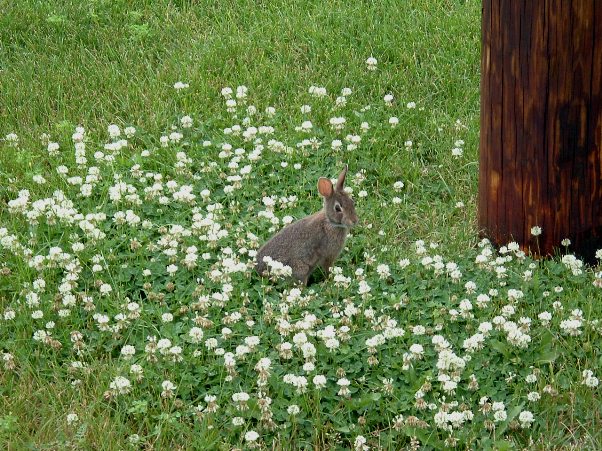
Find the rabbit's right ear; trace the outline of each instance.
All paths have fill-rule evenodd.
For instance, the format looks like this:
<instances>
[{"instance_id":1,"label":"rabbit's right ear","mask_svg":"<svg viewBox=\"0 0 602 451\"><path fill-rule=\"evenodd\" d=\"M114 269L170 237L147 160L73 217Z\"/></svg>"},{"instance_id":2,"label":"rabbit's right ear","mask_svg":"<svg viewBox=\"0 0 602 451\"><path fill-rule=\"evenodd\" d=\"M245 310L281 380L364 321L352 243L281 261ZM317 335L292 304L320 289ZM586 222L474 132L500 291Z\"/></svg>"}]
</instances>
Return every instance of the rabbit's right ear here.
<instances>
[{"instance_id":1,"label":"rabbit's right ear","mask_svg":"<svg viewBox=\"0 0 602 451\"><path fill-rule=\"evenodd\" d=\"M333 193L334 189L332 183L329 179L322 177L320 177L318 181L318 190L321 196L325 197L326 198L330 197Z\"/></svg>"},{"instance_id":2,"label":"rabbit's right ear","mask_svg":"<svg viewBox=\"0 0 602 451\"><path fill-rule=\"evenodd\" d=\"M340 174L339 173L338 179L336 185L336 190L339 192L343 191L344 187L344 184L346 176L348 169L348 165L345 165L345 166Z\"/></svg>"}]
</instances>

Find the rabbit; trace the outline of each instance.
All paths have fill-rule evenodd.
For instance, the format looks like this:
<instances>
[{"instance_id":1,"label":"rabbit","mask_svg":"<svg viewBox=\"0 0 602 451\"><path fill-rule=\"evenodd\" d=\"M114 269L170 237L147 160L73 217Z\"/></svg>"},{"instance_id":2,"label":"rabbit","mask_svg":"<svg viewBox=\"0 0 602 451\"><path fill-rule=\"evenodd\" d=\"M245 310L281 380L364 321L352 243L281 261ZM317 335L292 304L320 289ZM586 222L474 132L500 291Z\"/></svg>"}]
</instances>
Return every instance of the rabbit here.
<instances>
[{"instance_id":1,"label":"rabbit","mask_svg":"<svg viewBox=\"0 0 602 451\"><path fill-rule=\"evenodd\" d=\"M292 277L307 286L309 276L318 265L324 270L327 276L332 265L342 250L349 230L358 223L358 217L355 210L354 202L344 190L344 183L348 169L347 164L339 175L335 187L328 178L320 177L318 181L318 190L323 199L323 210L299 220L285 227L275 235L258 250L255 261L255 269L262 276L266 275L267 265L264 258L268 257L292 268Z\"/></svg>"}]
</instances>

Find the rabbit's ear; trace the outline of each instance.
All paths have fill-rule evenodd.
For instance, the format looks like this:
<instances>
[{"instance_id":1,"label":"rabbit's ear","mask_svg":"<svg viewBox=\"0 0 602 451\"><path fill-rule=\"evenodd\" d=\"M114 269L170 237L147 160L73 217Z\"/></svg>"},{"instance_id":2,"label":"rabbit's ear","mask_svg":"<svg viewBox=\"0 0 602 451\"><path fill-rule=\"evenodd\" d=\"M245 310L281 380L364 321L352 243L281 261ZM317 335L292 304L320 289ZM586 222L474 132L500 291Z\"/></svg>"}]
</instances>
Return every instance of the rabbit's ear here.
<instances>
[{"instance_id":1,"label":"rabbit's ear","mask_svg":"<svg viewBox=\"0 0 602 451\"><path fill-rule=\"evenodd\" d=\"M336 190L339 191L343 191L345 179L348 170L348 166L346 164L344 168L338 178L336 186Z\"/></svg>"},{"instance_id":2,"label":"rabbit's ear","mask_svg":"<svg viewBox=\"0 0 602 451\"><path fill-rule=\"evenodd\" d=\"M328 198L329 197L333 194L333 187L332 183L329 179L322 177L320 177L318 181L318 190L321 196Z\"/></svg>"}]
</instances>

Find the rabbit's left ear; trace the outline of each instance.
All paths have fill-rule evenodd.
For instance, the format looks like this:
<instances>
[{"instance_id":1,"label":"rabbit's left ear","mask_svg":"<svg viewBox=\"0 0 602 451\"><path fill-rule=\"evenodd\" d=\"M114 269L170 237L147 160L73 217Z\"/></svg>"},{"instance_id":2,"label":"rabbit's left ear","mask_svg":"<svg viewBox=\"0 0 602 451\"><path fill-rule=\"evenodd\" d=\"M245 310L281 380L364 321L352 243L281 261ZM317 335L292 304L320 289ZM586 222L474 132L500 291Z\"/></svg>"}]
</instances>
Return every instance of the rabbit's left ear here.
<instances>
[{"instance_id":1,"label":"rabbit's left ear","mask_svg":"<svg viewBox=\"0 0 602 451\"><path fill-rule=\"evenodd\" d=\"M333 186L330 180L326 178L322 177L320 177L318 181L318 190L321 196L327 198L333 195Z\"/></svg>"},{"instance_id":2,"label":"rabbit's left ear","mask_svg":"<svg viewBox=\"0 0 602 451\"><path fill-rule=\"evenodd\" d=\"M341 173L339 174L338 179L336 185L336 190L339 191L343 191L344 185L345 180L348 169L348 168L347 164L345 166Z\"/></svg>"}]
</instances>

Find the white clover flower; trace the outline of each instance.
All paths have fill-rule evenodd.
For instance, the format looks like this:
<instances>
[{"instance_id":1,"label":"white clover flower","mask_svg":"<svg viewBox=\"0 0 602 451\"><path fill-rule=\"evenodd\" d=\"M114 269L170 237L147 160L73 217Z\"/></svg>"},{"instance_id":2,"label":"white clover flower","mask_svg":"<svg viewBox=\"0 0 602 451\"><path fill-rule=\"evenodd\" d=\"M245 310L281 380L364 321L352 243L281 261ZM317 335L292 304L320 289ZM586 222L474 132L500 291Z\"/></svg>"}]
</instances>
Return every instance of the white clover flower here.
<instances>
[{"instance_id":1,"label":"white clover flower","mask_svg":"<svg viewBox=\"0 0 602 451\"><path fill-rule=\"evenodd\" d=\"M411 264L410 260L406 258L402 259L397 264L403 269L407 267Z\"/></svg>"},{"instance_id":2,"label":"white clover flower","mask_svg":"<svg viewBox=\"0 0 602 451\"><path fill-rule=\"evenodd\" d=\"M109 387L114 393L119 394L128 394L131 389L131 382L126 378L122 376L118 376L110 383Z\"/></svg>"},{"instance_id":3,"label":"white clover flower","mask_svg":"<svg viewBox=\"0 0 602 451\"><path fill-rule=\"evenodd\" d=\"M16 315L15 311L11 309L6 309L3 315L4 320L7 321L13 320L16 316Z\"/></svg>"},{"instance_id":4,"label":"white clover flower","mask_svg":"<svg viewBox=\"0 0 602 451\"><path fill-rule=\"evenodd\" d=\"M272 364L270 359L266 357L264 357L259 360L255 366L255 370L258 371L267 371L271 368L271 364Z\"/></svg>"},{"instance_id":5,"label":"white clover flower","mask_svg":"<svg viewBox=\"0 0 602 451\"><path fill-rule=\"evenodd\" d=\"M538 402L541 397L539 393L537 392L531 392L527 394L527 399L531 402Z\"/></svg>"},{"instance_id":6,"label":"white clover flower","mask_svg":"<svg viewBox=\"0 0 602 451\"><path fill-rule=\"evenodd\" d=\"M472 353L477 351L483 348L485 338L483 334L477 333L468 338L463 341L463 347L467 352Z\"/></svg>"},{"instance_id":7,"label":"white clover flower","mask_svg":"<svg viewBox=\"0 0 602 451\"><path fill-rule=\"evenodd\" d=\"M537 382L537 377L535 374L531 373L532 374L527 375L525 379L526 382L529 383L533 383Z\"/></svg>"},{"instance_id":8,"label":"white clover flower","mask_svg":"<svg viewBox=\"0 0 602 451\"><path fill-rule=\"evenodd\" d=\"M354 443L354 449L357 451L362 451L370 449L364 445L367 443L367 439L363 436L359 435L355 438Z\"/></svg>"},{"instance_id":9,"label":"white clover flower","mask_svg":"<svg viewBox=\"0 0 602 451\"><path fill-rule=\"evenodd\" d=\"M563 332L571 336L578 336L583 332L581 331L582 321L579 319L567 319L569 320L564 320L560 323L560 327Z\"/></svg>"},{"instance_id":10,"label":"white clover flower","mask_svg":"<svg viewBox=\"0 0 602 451\"><path fill-rule=\"evenodd\" d=\"M168 380L164 380L161 385L162 388L161 397L166 398L170 398L174 396L174 392L177 388L175 384Z\"/></svg>"},{"instance_id":11,"label":"white clover flower","mask_svg":"<svg viewBox=\"0 0 602 451\"><path fill-rule=\"evenodd\" d=\"M303 343L301 346L301 352L303 353L303 357L306 359L313 359L313 358L316 354L316 348L312 343L306 342L308 343ZM338 347L338 342L333 346L328 346L327 342L326 347L330 349Z\"/></svg>"},{"instance_id":12,"label":"white clover flower","mask_svg":"<svg viewBox=\"0 0 602 451\"><path fill-rule=\"evenodd\" d=\"M204 333L202 329L199 327L192 327L189 332L188 334L193 344L194 343L199 343L202 341Z\"/></svg>"},{"instance_id":13,"label":"white clover flower","mask_svg":"<svg viewBox=\"0 0 602 451\"><path fill-rule=\"evenodd\" d=\"M189 84L188 83L184 83L180 81L174 83L173 87L177 90L175 91L179 91L183 89L189 88Z\"/></svg>"},{"instance_id":14,"label":"white clover flower","mask_svg":"<svg viewBox=\"0 0 602 451\"><path fill-rule=\"evenodd\" d=\"M332 129L336 131L340 131L345 127L346 119L343 117L333 117L329 119L329 123Z\"/></svg>"},{"instance_id":15,"label":"white clover flower","mask_svg":"<svg viewBox=\"0 0 602 451\"><path fill-rule=\"evenodd\" d=\"M507 304L509 305L504 305L501 312L503 317L507 318L515 314L515 307L512 305Z\"/></svg>"},{"instance_id":16,"label":"white clover flower","mask_svg":"<svg viewBox=\"0 0 602 451\"><path fill-rule=\"evenodd\" d=\"M236 90L236 97L239 99L244 99L246 98L248 93L248 89L246 86L242 85L240 86L238 86Z\"/></svg>"},{"instance_id":17,"label":"white clover flower","mask_svg":"<svg viewBox=\"0 0 602 451\"><path fill-rule=\"evenodd\" d=\"M122 347L121 352L122 357L126 360L130 360L135 354L136 350L134 346L130 345L126 345Z\"/></svg>"},{"instance_id":18,"label":"white clover flower","mask_svg":"<svg viewBox=\"0 0 602 451\"><path fill-rule=\"evenodd\" d=\"M143 371L144 373L142 366L138 364L132 364L130 367L130 373L134 375L139 382L143 377Z\"/></svg>"},{"instance_id":19,"label":"white clover flower","mask_svg":"<svg viewBox=\"0 0 602 451\"><path fill-rule=\"evenodd\" d=\"M296 392L299 394L305 393L306 392L308 383L306 378L303 376L296 376L291 380L292 385L296 388Z\"/></svg>"},{"instance_id":20,"label":"white clover flower","mask_svg":"<svg viewBox=\"0 0 602 451\"><path fill-rule=\"evenodd\" d=\"M36 330L33 335L33 337L34 341L45 342L51 335L47 332L44 330Z\"/></svg>"},{"instance_id":21,"label":"white clover flower","mask_svg":"<svg viewBox=\"0 0 602 451\"><path fill-rule=\"evenodd\" d=\"M179 266L172 264L171 264L167 266L166 270L169 275L171 275L175 274L176 271L177 273L178 267Z\"/></svg>"},{"instance_id":22,"label":"white clover flower","mask_svg":"<svg viewBox=\"0 0 602 451\"><path fill-rule=\"evenodd\" d=\"M259 345L260 341L260 338L256 336L248 336L250 337L245 337L244 341L247 346L252 349Z\"/></svg>"},{"instance_id":23,"label":"white clover flower","mask_svg":"<svg viewBox=\"0 0 602 451\"><path fill-rule=\"evenodd\" d=\"M110 137L112 138L116 138L120 136L121 135L121 131L119 127L115 124L112 124L108 126L108 132Z\"/></svg>"},{"instance_id":24,"label":"white clover flower","mask_svg":"<svg viewBox=\"0 0 602 451\"><path fill-rule=\"evenodd\" d=\"M494 412L494 421L497 422L502 422L506 420L507 418L507 412L504 410L498 410Z\"/></svg>"},{"instance_id":25,"label":"white clover flower","mask_svg":"<svg viewBox=\"0 0 602 451\"><path fill-rule=\"evenodd\" d=\"M171 340L170 340L166 338L159 340L156 345L157 349L162 353L166 353L168 349L172 346Z\"/></svg>"},{"instance_id":26,"label":"white clover flower","mask_svg":"<svg viewBox=\"0 0 602 451\"><path fill-rule=\"evenodd\" d=\"M40 310L36 310L31 313L31 317L34 319L42 319L44 315L42 311Z\"/></svg>"},{"instance_id":27,"label":"white clover flower","mask_svg":"<svg viewBox=\"0 0 602 451\"><path fill-rule=\"evenodd\" d=\"M233 92L232 88L228 87L224 87L221 91L222 96L226 99L230 99L233 93Z\"/></svg>"},{"instance_id":28,"label":"white clover flower","mask_svg":"<svg viewBox=\"0 0 602 451\"><path fill-rule=\"evenodd\" d=\"M592 388L596 388L599 384L599 380L596 376L595 378L593 371L592 371L588 369L582 371L582 381L581 383L586 386Z\"/></svg>"},{"instance_id":29,"label":"white clover flower","mask_svg":"<svg viewBox=\"0 0 602 451\"><path fill-rule=\"evenodd\" d=\"M180 122L183 128L188 128L192 127L193 123L193 119L190 116L186 115L187 116L183 116L180 120Z\"/></svg>"},{"instance_id":30,"label":"white clover flower","mask_svg":"<svg viewBox=\"0 0 602 451\"><path fill-rule=\"evenodd\" d=\"M531 229L531 235L535 236L536 237L542 234L542 228L539 226L533 226Z\"/></svg>"},{"instance_id":31,"label":"white clover flower","mask_svg":"<svg viewBox=\"0 0 602 451\"><path fill-rule=\"evenodd\" d=\"M327 95L327 91L325 87L311 86L310 86L309 90L309 94L315 97L319 98L323 97Z\"/></svg>"},{"instance_id":32,"label":"white clover flower","mask_svg":"<svg viewBox=\"0 0 602 451\"><path fill-rule=\"evenodd\" d=\"M409 109L415 109L416 107L416 103L412 101L413 102L408 102L406 106Z\"/></svg>"},{"instance_id":33,"label":"white clover flower","mask_svg":"<svg viewBox=\"0 0 602 451\"><path fill-rule=\"evenodd\" d=\"M78 415L75 413L69 413L66 418L67 424L70 425L71 425L77 422L79 419Z\"/></svg>"},{"instance_id":34,"label":"white clover flower","mask_svg":"<svg viewBox=\"0 0 602 451\"><path fill-rule=\"evenodd\" d=\"M302 121L301 127L300 127L302 131L306 131L306 132L310 131L313 127L313 125L311 121L304 121L303 123Z\"/></svg>"},{"instance_id":35,"label":"white clover flower","mask_svg":"<svg viewBox=\"0 0 602 451\"><path fill-rule=\"evenodd\" d=\"M53 142L49 142L47 146L47 150L50 156L54 156L58 155L58 151L60 147L59 143Z\"/></svg>"},{"instance_id":36,"label":"white clover flower","mask_svg":"<svg viewBox=\"0 0 602 451\"><path fill-rule=\"evenodd\" d=\"M259 437L259 435L256 431L252 430L250 430L245 433L245 440L250 443L252 443L256 442Z\"/></svg>"},{"instance_id":37,"label":"white clover flower","mask_svg":"<svg viewBox=\"0 0 602 451\"><path fill-rule=\"evenodd\" d=\"M305 362L303 366L303 371L307 372L305 373L310 373L314 371L315 371L315 364L312 362Z\"/></svg>"},{"instance_id":38,"label":"white clover flower","mask_svg":"<svg viewBox=\"0 0 602 451\"><path fill-rule=\"evenodd\" d=\"M318 390L323 388L326 386L327 380L325 376L323 375L317 375L313 377L312 381L315 386Z\"/></svg>"},{"instance_id":39,"label":"white clover flower","mask_svg":"<svg viewBox=\"0 0 602 451\"><path fill-rule=\"evenodd\" d=\"M300 332L300 333L295 334L293 338L293 342L296 343L294 344L300 347L302 345L307 342L307 337L305 333L304 332Z\"/></svg>"},{"instance_id":40,"label":"white clover flower","mask_svg":"<svg viewBox=\"0 0 602 451\"><path fill-rule=\"evenodd\" d=\"M426 332L426 328L422 325L417 325L412 327L412 334L418 336L424 335Z\"/></svg>"},{"instance_id":41,"label":"white clover flower","mask_svg":"<svg viewBox=\"0 0 602 451\"><path fill-rule=\"evenodd\" d=\"M454 147L451 152L453 157L455 158L459 158L463 156L463 149L458 147Z\"/></svg>"},{"instance_id":42,"label":"white clover flower","mask_svg":"<svg viewBox=\"0 0 602 451\"><path fill-rule=\"evenodd\" d=\"M244 418L240 417L235 417L233 418L232 419L232 424L237 427L238 427L242 426L245 422Z\"/></svg>"},{"instance_id":43,"label":"white clover flower","mask_svg":"<svg viewBox=\"0 0 602 451\"><path fill-rule=\"evenodd\" d=\"M473 281L469 281L464 284L467 293L470 294L474 293L476 291L477 287L476 283Z\"/></svg>"},{"instance_id":44,"label":"white clover flower","mask_svg":"<svg viewBox=\"0 0 602 451\"><path fill-rule=\"evenodd\" d=\"M492 410L495 411L500 411L505 410L505 404L502 402L493 402L492 405Z\"/></svg>"},{"instance_id":45,"label":"white clover flower","mask_svg":"<svg viewBox=\"0 0 602 451\"><path fill-rule=\"evenodd\" d=\"M297 415L300 411L301 410L299 406L295 404L291 404L287 409L287 413L292 416L293 416Z\"/></svg>"},{"instance_id":46,"label":"white clover flower","mask_svg":"<svg viewBox=\"0 0 602 451\"><path fill-rule=\"evenodd\" d=\"M168 380L164 380L161 385L162 389L165 391L169 390L172 391L176 388L176 385L172 383L172 382Z\"/></svg>"},{"instance_id":47,"label":"white clover flower","mask_svg":"<svg viewBox=\"0 0 602 451\"><path fill-rule=\"evenodd\" d=\"M522 428L529 428L534 421L534 417L532 413L529 411L522 411L519 415L519 421Z\"/></svg>"},{"instance_id":48,"label":"white clover flower","mask_svg":"<svg viewBox=\"0 0 602 451\"><path fill-rule=\"evenodd\" d=\"M350 390L348 388L350 385L350 381L346 378L341 378L337 380L337 384L340 388L338 394L340 396L347 396L350 394Z\"/></svg>"},{"instance_id":49,"label":"white clover flower","mask_svg":"<svg viewBox=\"0 0 602 451\"><path fill-rule=\"evenodd\" d=\"M176 143L180 142L180 141L183 137L183 135L181 133L177 132L174 132L170 133L169 137L168 137L171 142Z\"/></svg>"},{"instance_id":50,"label":"white clover flower","mask_svg":"<svg viewBox=\"0 0 602 451\"><path fill-rule=\"evenodd\" d=\"M336 151L341 149L343 145L343 142L340 140L336 139L331 142L331 148Z\"/></svg>"},{"instance_id":51,"label":"white clover flower","mask_svg":"<svg viewBox=\"0 0 602 451\"><path fill-rule=\"evenodd\" d=\"M10 133L6 135L4 139L8 142L8 144L14 147L18 146L19 138L17 134L13 133Z\"/></svg>"},{"instance_id":52,"label":"white clover flower","mask_svg":"<svg viewBox=\"0 0 602 451\"><path fill-rule=\"evenodd\" d=\"M377 68L377 59L372 56L371 56L367 58L365 62L369 71L375 71Z\"/></svg>"},{"instance_id":53,"label":"white clover flower","mask_svg":"<svg viewBox=\"0 0 602 451\"><path fill-rule=\"evenodd\" d=\"M484 322L479 325L478 329L485 337L493 328L493 327L492 323L488 322Z\"/></svg>"},{"instance_id":54,"label":"white clover flower","mask_svg":"<svg viewBox=\"0 0 602 451\"><path fill-rule=\"evenodd\" d=\"M422 345L418 344L412 344L409 349L410 353L416 358L421 359L424 354L424 349Z\"/></svg>"},{"instance_id":55,"label":"white clover flower","mask_svg":"<svg viewBox=\"0 0 602 451\"><path fill-rule=\"evenodd\" d=\"M362 295L362 296L366 295L370 293L371 289L370 285L364 280L361 280L359 283L358 294Z\"/></svg>"},{"instance_id":56,"label":"white clover flower","mask_svg":"<svg viewBox=\"0 0 602 451\"><path fill-rule=\"evenodd\" d=\"M387 279L391 274L389 266L385 264L379 264L376 269L377 273L378 274L380 279Z\"/></svg>"},{"instance_id":57,"label":"white clover flower","mask_svg":"<svg viewBox=\"0 0 602 451\"><path fill-rule=\"evenodd\" d=\"M112 289L111 285L107 284L108 283L104 283L100 286L99 291L102 296L106 296L110 294L111 293L113 289Z\"/></svg>"},{"instance_id":58,"label":"white clover flower","mask_svg":"<svg viewBox=\"0 0 602 451\"><path fill-rule=\"evenodd\" d=\"M388 121L389 125L393 128L397 126L399 124L399 120L397 117L393 116L394 117L390 117Z\"/></svg>"},{"instance_id":59,"label":"white clover flower","mask_svg":"<svg viewBox=\"0 0 602 451\"><path fill-rule=\"evenodd\" d=\"M542 325L548 325L552 318L552 314L546 311L545 311L538 314L538 318L542 323Z\"/></svg>"},{"instance_id":60,"label":"white clover flower","mask_svg":"<svg viewBox=\"0 0 602 451\"><path fill-rule=\"evenodd\" d=\"M236 100L229 98L231 99L226 100L226 110L231 113L235 113L237 104Z\"/></svg>"}]
</instances>

